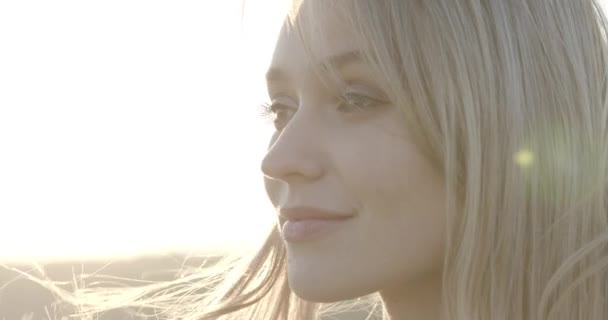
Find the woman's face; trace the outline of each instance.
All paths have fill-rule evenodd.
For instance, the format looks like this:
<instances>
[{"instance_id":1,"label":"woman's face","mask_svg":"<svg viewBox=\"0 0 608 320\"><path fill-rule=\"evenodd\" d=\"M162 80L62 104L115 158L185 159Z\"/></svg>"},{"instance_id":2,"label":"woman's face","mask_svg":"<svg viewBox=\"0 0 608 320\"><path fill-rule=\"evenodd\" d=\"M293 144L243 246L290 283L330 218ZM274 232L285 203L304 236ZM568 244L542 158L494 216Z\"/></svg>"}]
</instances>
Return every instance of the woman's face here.
<instances>
[{"instance_id":1,"label":"woman's face","mask_svg":"<svg viewBox=\"0 0 608 320\"><path fill-rule=\"evenodd\" d=\"M370 67L356 56L348 53L360 50L347 26L328 13L329 18L319 17L323 38L313 38L310 43L315 56L323 63L340 62L335 67L346 86L329 89L317 77L297 32L284 27L278 40L268 76L268 89L272 104L281 109L275 124L277 128L262 164L268 196L277 210L297 206L307 206L353 214L353 218L341 222L339 227L330 232L306 241L285 242L288 254L288 280L293 291L304 300L323 302L346 300L384 290L399 290L430 275L440 274L444 247L444 181L411 141L397 106L386 100L383 80L373 76ZM346 96L351 103L340 103L336 96ZM336 60L340 56L348 58Z\"/></svg>"}]
</instances>

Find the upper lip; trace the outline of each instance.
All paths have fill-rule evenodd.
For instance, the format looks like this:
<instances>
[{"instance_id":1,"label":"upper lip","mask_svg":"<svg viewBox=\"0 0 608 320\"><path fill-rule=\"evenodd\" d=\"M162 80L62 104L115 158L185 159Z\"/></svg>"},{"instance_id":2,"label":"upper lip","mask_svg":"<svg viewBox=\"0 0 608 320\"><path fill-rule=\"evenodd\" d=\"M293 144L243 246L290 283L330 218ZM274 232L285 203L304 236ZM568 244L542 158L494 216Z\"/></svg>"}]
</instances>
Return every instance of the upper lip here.
<instances>
[{"instance_id":1,"label":"upper lip","mask_svg":"<svg viewBox=\"0 0 608 320\"><path fill-rule=\"evenodd\" d=\"M317 219L322 219L333 220L346 219L352 217L353 213L335 211L335 210L322 209L313 207L301 206L297 206L295 207L282 208L278 211L280 212L280 217L285 220L294 220Z\"/></svg>"}]
</instances>

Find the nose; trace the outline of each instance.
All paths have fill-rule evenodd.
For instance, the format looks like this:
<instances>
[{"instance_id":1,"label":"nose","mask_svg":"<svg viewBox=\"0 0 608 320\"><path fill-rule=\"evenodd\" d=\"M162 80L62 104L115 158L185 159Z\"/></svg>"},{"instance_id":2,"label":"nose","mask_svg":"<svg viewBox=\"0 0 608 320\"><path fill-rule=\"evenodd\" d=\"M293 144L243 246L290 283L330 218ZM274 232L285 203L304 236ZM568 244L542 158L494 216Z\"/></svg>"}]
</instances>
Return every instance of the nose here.
<instances>
[{"instance_id":1,"label":"nose","mask_svg":"<svg viewBox=\"0 0 608 320\"><path fill-rule=\"evenodd\" d=\"M276 132L271 139L267 153L263 159L261 165L261 169L266 178L283 181L288 183L296 179L315 180L323 174L323 169L321 155L320 130L312 117L307 121L304 113L298 112L292 117L287 126L284 127L281 132Z\"/></svg>"}]
</instances>

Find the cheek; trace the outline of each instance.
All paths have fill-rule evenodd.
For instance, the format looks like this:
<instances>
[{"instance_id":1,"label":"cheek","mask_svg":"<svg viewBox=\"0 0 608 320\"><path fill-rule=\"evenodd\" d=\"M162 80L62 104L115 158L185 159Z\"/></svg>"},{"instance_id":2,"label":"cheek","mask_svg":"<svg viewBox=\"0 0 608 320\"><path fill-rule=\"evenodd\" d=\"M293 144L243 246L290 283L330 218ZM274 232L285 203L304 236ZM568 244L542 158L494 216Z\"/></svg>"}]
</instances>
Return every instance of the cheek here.
<instances>
[{"instance_id":1,"label":"cheek","mask_svg":"<svg viewBox=\"0 0 608 320\"><path fill-rule=\"evenodd\" d=\"M366 169L360 171L358 177L358 198L360 202L363 221L361 232L366 234L366 238L373 241L367 243L374 247L392 248L395 257L402 256L411 263L418 257L421 270L434 264L429 261L439 257L443 240L445 205L445 196L442 178L434 171L426 159L421 156L413 146L406 147L402 146L400 151L386 151L374 162L361 167Z\"/></svg>"},{"instance_id":2,"label":"cheek","mask_svg":"<svg viewBox=\"0 0 608 320\"><path fill-rule=\"evenodd\" d=\"M430 273L439 273L442 267L445 248L443 208L440 198L428 197L436 191L434 186L421 187L408 184L409 179L415 179L416 173L405 170L402 174L387 174L380 170L375 173L374 188L371 181L367 180L368 189L364 190L367 194L360 199L363 208L357 222L349 232L344 235L344 239L332 253L335 257L342 274L336 281L351 289L353 285L359 290L370 292L390 288L397 283L401 285L412 282Z\"/></svg>"},{"instance_id":3,"label":"cheek","mask_svg":"<svg viewBox=\"0 0 608 320\"><path fill-rule=\"evenodd\" d=\"M418 179L417 175L420 170L421 159L419 159L416 147L409 142L403 126L400 122L395 121L399 116L391 113L351 133L339 144L346 156L341 159L342 167L340 171L345 183L351 190L356 199L360 200L362 206L372 205L376 207L380 205L389 204L396 198L400 198L416 185L412 182Z\"/></svg>"},{"instance_id":4,"label":"cheek","mask_svg":"<svg viewBox=\"0 0 608 320\"><path fill-rule=\"evenodd\" d=\"M360 157L352 164L350 178L352 181L351 185L356 193L356 197L361 201L361 205L365 207L370 206L377 209L384 206L393 206L396 200L401 200L416 188L415 184L421 173L415 160L408 151L402 147L388 147L370 152L368 151L365 155Z\"/></svg>"}]
</instances>

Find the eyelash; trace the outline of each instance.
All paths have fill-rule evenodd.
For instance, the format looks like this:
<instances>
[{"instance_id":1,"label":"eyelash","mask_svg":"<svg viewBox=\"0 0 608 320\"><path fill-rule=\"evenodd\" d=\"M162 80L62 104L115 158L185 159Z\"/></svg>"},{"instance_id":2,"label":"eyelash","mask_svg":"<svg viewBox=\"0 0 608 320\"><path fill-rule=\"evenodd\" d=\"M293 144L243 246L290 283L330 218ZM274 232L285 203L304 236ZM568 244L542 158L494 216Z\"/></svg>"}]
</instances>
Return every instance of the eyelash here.
<instances>
[{"instance_id":1,"label":"eyelash","mask_svg":"<svg viewBox=\"0 0 608 320\"><path fill-rule=\"evenodd\" d=\"M363 111L367 109L373 108L379 105L385 103L378 99L373 98L363 94L353 93L347 93L340 97L339 96L340 102L337 109L342 109L346 105L350 107L348 111L342 111L345 113L349 113ZM278 113L282 110L286 110L290 108L278 103L267 102L260 105L259 108L259 114L261 118L265 120L274 122L276 127L276 122L278 118ZM363 99L368 103L364 105L360 105L351 102L352 98L359 99Z\"/></svg>"},{"instance_id":2,"label":"eyelash","mask_svg":"<svg viewBox=\"0 0 608 320\"><path fill-rule=\"evenodd\" d=\"M372 108L382 103L383 102L365 95L353 93L349 93L344 95L345 96L340 97L341 102L339 106L348 105L353 107L357 111L365 109ZM267 120L274 120L272 119L277 116L278 110L286 109L288 108L278 104L268 103L264 103L260 105L260 117ZM347 96L351 96L351 98L362 98L372 103L368 105L361 106L354 103L348 101ZM277 106L282 106L278 109Z\"/></svg>"},{"instance_id":3,"label":"eyelash","mask_svg":"<svg viewBox=\"0 0 608 320\"><path fill-rule=\"evenodd\" d=\"M273 120L276 116L277 112L276 108L277 104L269 103L262 103L259 107L259 115L262 119L267 120Z\"/></svg>"}]
</instances>

